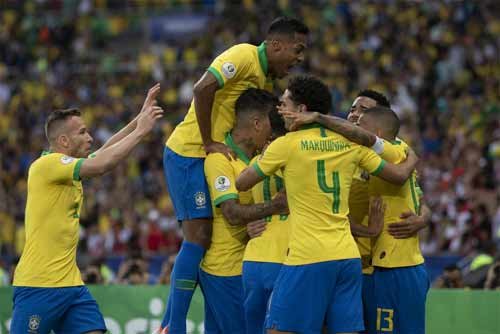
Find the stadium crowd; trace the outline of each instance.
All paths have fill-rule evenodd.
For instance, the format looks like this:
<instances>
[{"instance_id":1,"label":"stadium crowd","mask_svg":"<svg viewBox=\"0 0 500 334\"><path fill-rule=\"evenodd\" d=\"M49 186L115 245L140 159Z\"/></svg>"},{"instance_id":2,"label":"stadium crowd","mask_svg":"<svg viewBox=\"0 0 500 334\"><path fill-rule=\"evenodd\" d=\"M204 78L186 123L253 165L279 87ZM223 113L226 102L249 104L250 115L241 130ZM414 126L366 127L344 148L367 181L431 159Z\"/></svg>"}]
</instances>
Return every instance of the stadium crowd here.
<instances>
[{"instance_id":1,"label":"stadium crowd","mask_svg":"<svg viewBox=\"0 0 500 334\"><path fill-rule=\"evenodd\" d=\"M117 1L83 1L79 3L56 1L29 1L11 5L0 12L0 247L4 258L19 257L24 245L24 216L27 172L30 164L46 146L42 125L49 111L58 108L79 107L98 146L139 111L142 96L152 82L159 81L165 89L160 101L168 113L162 127L124 163L109 175L86 184L79 257L87 266L86 282L152 283L143 258L153 254L175 255L182 239L163 180L162 155L165 140L188 109L193 85L215 56L230 45L243 42L260 43L266 23L281 13L300 17L313 30L303 70L318 76L330 86L334 100L332 113L345 115L359 90L369 88L385 92L402 121L401 137L418 150L421 157L419 174L426 201L433 212L430 227L423 232L421 245L424 255L455 254L471 257L490 251L492 244L500 246L500 195L497 189L500 178L500 23L495 14L495 1L433 2L406 3L394 1L375 3L318 1L314 6L286 0L274 2L248 0L239 5L226 2L159 5L155 0L133 5ZM206 14L212 17L203 34L178 43L152 41L147 30L147 22L153 16L174 11ZM101 261L112 254L129 256L116 273L102 269ZM165 262L158 280L166 284L173 259L171 255ZM7 263L0 263L0 271L9 272Z\"/></svg>"}]
</instances>

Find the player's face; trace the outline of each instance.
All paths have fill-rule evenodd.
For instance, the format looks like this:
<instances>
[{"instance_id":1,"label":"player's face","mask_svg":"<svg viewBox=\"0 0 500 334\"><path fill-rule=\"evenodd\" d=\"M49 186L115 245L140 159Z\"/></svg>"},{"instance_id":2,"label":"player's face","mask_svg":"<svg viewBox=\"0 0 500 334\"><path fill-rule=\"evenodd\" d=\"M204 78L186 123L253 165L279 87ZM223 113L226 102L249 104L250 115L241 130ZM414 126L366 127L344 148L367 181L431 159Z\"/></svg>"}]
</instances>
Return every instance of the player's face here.
<instances>
[{"instance_id":1,"label":"player's face","mask_svg":"<svg viewBox=\"0 0 500 334\"><path fill-rule=\"evenodd\" d=\"M349 113L347 118L350 122L355 123L356 123L361 115L364 111L364 110L377 106L377 102L374 100L368 97L362 96L358 96L354 101L352 105Z\"/></svg>"},{"instance_id":2,"label":"player's face","mask_svg":"<svg viewBox=\"0 0 500 334\"><path fill-rule=\"evenodd\" d=\"M73 157L78 158L85 158L89 155L91 151L91 147L93 140L86 127L81 117L73 116L67 121L67 125L69 141L69 149Z\"/></svg>"},{"instance_id":3,"label":"player's face","mask_svg":"<svg viewBox=\"0 0 500 334\"><path fill-rule=\"evenodd\" d=\"M278 110L280 113L283 112L300 112L300 108L291 98L291 94L290 92L287 88L282 96L281 95L280 101L280 105L278 106ZM289 130L292 122L291 120L285 117L284 120L286 129Z\"/></svg>"},{"instance_id":4,"label":"player's face","mask_svg":"<svg viewBox=\"0 0 500 334\"><path fill-rule=\"evenodd\" d=\"M285 38L279 41L280 47L277 53L278 61L274 70L277 78L282 78L289 74L290 70L295 66L303 62L305 55L306 45L307 39L306 35L296 33L294 38Z\"/></svg>"},{"instance_id":5,"label":"player's face","mask_svg":"<svg viewBox=\"0 0 500 334\"><path fill-rule=\"evenodd\" d=\"M356 124L366 130L371 132L372 133L379 135L379 132L377 128L375 127L374 122L371 122L370 120L370 116L366 116L366 115L362 113L357 120Z\"/></svg>"},{"instance_id":6,"label":"player's face","mask_svg":"<svg viewBox=\"0 0 500 334\"><path fill-rule=\"evenodd\" d=\"M270 121L268 116L264 115L263 117L256 118L254 121L254 134L255 132L254 140L257 150L262 150L267 143L271 140L272 134L272 129Z\"/></svg>"}]
</instances>

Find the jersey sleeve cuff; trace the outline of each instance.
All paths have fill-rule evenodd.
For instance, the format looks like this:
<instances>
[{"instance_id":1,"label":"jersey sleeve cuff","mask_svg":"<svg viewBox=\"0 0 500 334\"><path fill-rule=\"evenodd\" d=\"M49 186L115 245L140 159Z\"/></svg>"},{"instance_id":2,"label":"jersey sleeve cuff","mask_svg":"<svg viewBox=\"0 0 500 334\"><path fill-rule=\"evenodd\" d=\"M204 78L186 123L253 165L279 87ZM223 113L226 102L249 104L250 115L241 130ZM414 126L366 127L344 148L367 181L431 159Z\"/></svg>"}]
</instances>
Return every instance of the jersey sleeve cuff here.
<instances>
[{"instance_id":1,"label":"jersey sleeve cuff","mask_svg":"<svg viewBox=\"0 0 500 334\"><path fill-rule=\"evenodd\" d=\"M259 176L263 178L267 176L261 169L258 165L257 161L256 163L253 164L252 167L257 173Z\"/></svg>"},{"instance_id":2,"label":"jersey sleeve cuff","mask_svg":"<svg viewBox=\"0 0 500 334\"><path fill-rule=\"evenodd\" d=\"M79 181L81 180L80 176L80 172L81 166L83 162L85 159L81 158L83 159L79 159L76 163L73 172L73 180L75 181Z\"/></svg>"},{"instance_id":3,"label":"jersey sleeve cuff","mask_svg":"<svg viewBox=\"0 0 500 334\"><path fill-rule=\"evenodd\" d=\"M232 193L230 194L226 194L219 197L214 200L214 205L217 207L222 203L225 201L232 199L238 199L238 194Z\"/></svg>"},{"instance_id":4,"label":"jersey sleeve cuff","mask_svg":"<svg viewBox=\"0 0 500 334\"><path fill-rule=\"evenodd\" d=\"M376 176L383 170L386 164L386 161L384 160L382 160L378 167L371 173L371 175Z\"/></svg>"},{"instance_id":5,"label":"jersey sleeve cuff","mask_svg":"<svg viewBox=\"0 0 500 334\"><path fill-rule=\"evenodd\" d=\"M211 73L215 76L215 77L218 83L220 89L221 88L224 86L224 81L220 73L213 67L210 67L206 70Z\"/></svg>"}]
</instances>

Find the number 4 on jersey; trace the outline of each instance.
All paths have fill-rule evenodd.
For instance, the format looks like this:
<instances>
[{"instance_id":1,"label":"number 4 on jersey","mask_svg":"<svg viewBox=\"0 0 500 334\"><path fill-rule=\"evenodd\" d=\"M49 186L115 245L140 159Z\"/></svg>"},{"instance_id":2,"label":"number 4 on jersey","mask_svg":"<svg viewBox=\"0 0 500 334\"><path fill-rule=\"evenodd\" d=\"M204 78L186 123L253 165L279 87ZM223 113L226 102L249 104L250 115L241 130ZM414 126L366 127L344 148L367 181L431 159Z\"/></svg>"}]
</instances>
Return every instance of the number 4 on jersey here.
<instances>
[{"instance_id":1,"label":"number 4 on jersey","mask_svg":"<svg viewBox=\"0 0 500 334\"><path fill-rule=\"evenodd\" d=\"M340 181L339 174L336 170L331 173L331 186L328 185L329 181L327 178L327 173L325 169L325 160L317 160L317 172L318 184L321 190L326 193L330 193L333 195L332 212L335 214L339 213L340 203Z\"/></svg>"}]
</instances>

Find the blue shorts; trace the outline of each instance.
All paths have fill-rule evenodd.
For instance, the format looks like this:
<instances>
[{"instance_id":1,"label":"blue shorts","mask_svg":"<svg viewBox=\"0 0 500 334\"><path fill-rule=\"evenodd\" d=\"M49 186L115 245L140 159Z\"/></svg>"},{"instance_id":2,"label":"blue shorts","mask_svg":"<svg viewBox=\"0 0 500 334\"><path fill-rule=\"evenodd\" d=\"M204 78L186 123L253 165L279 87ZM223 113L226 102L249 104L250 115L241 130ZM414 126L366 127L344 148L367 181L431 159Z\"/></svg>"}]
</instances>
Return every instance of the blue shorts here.
<instances>
[{"instance_id":1,"label":"blue shorts","mask_svg":"<svg viewBox=\"0 0 500 334\"><path fill-rule=\"evenodd\" d=\"M13 298L13 312L10 333L32 333L43 334L48 333L52 330L56 333L83 333L100 330L106 333L106 328L103 317L96 302L85 285L74 287L52 288L22 287L15 287Z\"/></svg>"},{"instance_id":2,"label":"blue shorts","mask_svg":"<svg viewBox=\"0 0 500 334\"><path fill-rule=\"evenodd\" d=\"M321 334L325 322L329 333L358 332L364 329L363 320L362 295L362 268L360 259L349 259L323 262L306 265L293 266L283 265L278 277L270 300L270 304L266 318L266 328L295 332L303 334Z\"/></svg>"},{"instance_id":3,"label":"blue shorts","mask_svg":"<svg viewBox=\"0 0 500 334\"><path fill-rule=\"evenodd\" d=\"M365 333L374 333L376 326L376 318L375 295L373 283L373 274L363 274L363 281L362 294L363 308L365 329Z\"/></svg>"},{"instance_id":4,"label":"blue shorts","mask_svg":"<svg viewBox=\"0 0 500 334\"><path fill-rule=\"evenodd\" d=\"M426 298L430 283L426 270L423 264L415 266L396 268L384 268L376 267L373 276L373 280L375 295L375 309L377 320L377 327L375 333L410 334L421 334L425 333L425 310Z\"/></svg>"},{"instance_id":5,"label":"blue shorts","mask_svg":"<svg viewBox=\"0 0 500 334\"><path fill-rule=\"evenodd\" d=\"M204 158L194 158L181 156L165 146L163 160L164 172L168 190L173 204L176 215L178 221L207 218L213 218L212 209L210 196L204 173Z\"/></svg>"},{"instance_id":6,"label":"blue shorts","mask_svg":"<svg viewBox=\"0 0 500 334\"><path fill-rule=\"evenodd\" d=\"M274 284L282 266L282 263L275 263L243 261L243 277L244 299L244 305L246 325L246 330L247 334L265 334L265 318L268 301L273 289Z\"/></svg>"},{"instance_id":7,"label":"blue shorts","mask_svg":"<svg viewBox=\"0 0 500 334\"><path fill-rule=\"evenodd\" d=\"M217 276L209 274L200 269L199 281L205 300L205 334L224 334L228 333L235 334L245 334L245 318L243 306L243 293L242 276Z\"/></svg>"}]
</instances>

